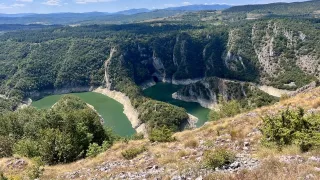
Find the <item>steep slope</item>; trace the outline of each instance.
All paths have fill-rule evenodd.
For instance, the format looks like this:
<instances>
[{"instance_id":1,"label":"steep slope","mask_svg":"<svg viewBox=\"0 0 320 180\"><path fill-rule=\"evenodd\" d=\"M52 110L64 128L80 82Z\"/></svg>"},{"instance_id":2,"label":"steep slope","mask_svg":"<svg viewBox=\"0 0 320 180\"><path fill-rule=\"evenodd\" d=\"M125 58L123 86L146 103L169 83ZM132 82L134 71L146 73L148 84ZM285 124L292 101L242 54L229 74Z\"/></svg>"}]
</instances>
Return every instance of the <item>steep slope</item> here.
<instances>
[{"instance_id":1,"label":"steep slope","mask_svg":"<svg viewBox=\"0 0 320 180\"><path fill-rule=\"evenodd\" d=\"M247 12L254 13L258 13L270 15L288 15L297 16L302 15L309 16L316 15L320 9L320 1L318 0L312 0L304 2L284 3L275 3L269 4L253 5L235 6L225 10L225 12L232 13Z\"/></svg>"},{"instance_id":2,"label":"steep slope","mask_svg":"<svg viewBox=\"0 0 320 180\"><path fill-rule=\"evenodd\" d=\"M265 147L261 145L261 139L262 135L259 129L262 122L261 117L274 114L287 108L303 107L309 113L320 113L320 89L318 88L313 90L299 94L293 98L285 100L271 106L258 109L230 118L208 123L200 129L187 131L175 134L176 141L168 143L152 143L147 140L130 141L129 143L124 142L120 142L115 145L109 150L95 158L85 159L72 164L52 166L46 166L40 179L71 179L108 178L121 179L126 178L139 179L144 178L148 179L157 178L194 178L210 179L216 177L220 179L254 179L257 177L264 180L271 179L292 179L313 177L310 179L318 179L319 175L318 168L320 155L319 151L315 151L307 153L302 153L294 146L284 147L282 151L269 147ZM204 154L206 151L221 147L236 152L236 160L237 164L232 165L229 169L225 170L221 169L208 169L203 166ZM8 158L0 160L1 167L7 177L13 173L17 176L21 175L25 175L26 171L32 164L27 160L21 159ZM125 160L122 155L122 151L135 147L142 147L143 145L147 150L132 160Z\"/></svg>"},{"instance_id":3,"label":"steep slope","mask_svg":"<svg viewBox=\"0 0 320 180\"><path fill-rule=\"evenodd\" d=\"M218 26L214 28L201 26L149 23L124 25L64 27L18 32L6 33L0 37L0 64L0 92L8 97L29 98L39 98L47 94L88 91L100 86L104 86L106 81L109 89L121 92L130 98L131 104L140 114L140 118L144 123L150 119L154 119L152 127L158 127L170 121L162 122L161 117L166 114L173 119L177 118L173 126L175 130L182 122L186 121L186 112L168 104L152 101L144 97L139 86L147 82L160 81L184 85L196 82L208 77L214 77L251 82L262 85L267 85L279 88L295 90L319 78L319 61L320 35L315 23L311 21L303 22L298 20L270 19L268 20L253 21L245 24L224 26ZM117 49L109 63L107 73L103 67L112 47ZM170 112L161 113L154 108L157 104L175 110ZM212 96L208 101L215 101ZM108 80L104 81L106 72ZM242 91L239 85L237 92ZM153 117L152 113L158 114Z\"/></svg>"},{"instance_id":4,"label":"steep slope","mask_svg":"<svg viewBox=\"0 0 320 180\"><path fill-rule=\"evenodd\" d=\"M196 83L191 84L184 87L177 92L172 95L174 99L179 99L184 101L193 102L198 102L201 106L206 107L212 109L217 108L219 101L219 96L221 96L225 101L236 100L240 101L243 107L251 108L255 108L270 104L275 102L278 98L273 97L262 91L255 85L253 83L249 83L222 79L214 77L206 78Z\"/></svg>"}]
</instances>

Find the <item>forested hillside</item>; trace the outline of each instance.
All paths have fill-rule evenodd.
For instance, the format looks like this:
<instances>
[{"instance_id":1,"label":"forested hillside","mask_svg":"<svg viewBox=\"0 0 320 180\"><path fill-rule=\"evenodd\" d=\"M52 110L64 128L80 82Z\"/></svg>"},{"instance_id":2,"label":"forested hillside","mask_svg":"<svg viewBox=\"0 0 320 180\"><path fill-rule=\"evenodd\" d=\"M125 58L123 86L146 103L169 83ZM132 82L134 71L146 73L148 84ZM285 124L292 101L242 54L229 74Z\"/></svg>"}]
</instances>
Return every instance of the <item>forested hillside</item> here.
<instances>
[{"instance_id":1,"label":"forested hillside","mask_svg":"<svg viewBox=\"0 0 320 180\"><path fill-rule=\"evenodd\" d=\"M299 16L303 15L306 16L310 16L314 15L319 14L320 6L320 1L318 0L313 0L304 2L284 3L277 3L258 5L250 5L238 6L232 7L224 11L226 12L235 13L240 12L255 13L259 13L271 15L282 15Z\"/></svg>"},{"instance_id":2,"label":"forested hillside","mask_svg":"<svg viewBox=\"0 0 320 180\"><path fill-rule=\"evenodd\" d=\"M259 167L265 162L276 171L277 179L283 179L285 172L305 177L298 165L293 165L294 169L285 170L280 157L274 161L263 156L273 154L260 148L265 148L285 153L291 148L299 153L309 151L308 158L319 148L319 89L309 92L310 87L319 86L320 72L320 39L319 0L305 2L239 6L224 10L207 10L201 11L170 9L138 13L109 14L91 13L84 15L74 14L36 15L0 17L0 74L0 157L10 157L16 154L30 158L36 163L29 171L33 173L27 176L35 179L42 175L41 166L72 162L87 157L94 157L110 148L112 144L117 143L100 159L88 159L74 165L68 171L68 165L60 166L64 173L74 171L80 167L90 167L71 174L60 175L59 168L46 167L44 177L61 179L91 177L82 171L94 173L98 176L107 174L116 179L133 177L140 179L167 174L176 176L176 172L183 174L191 169L198 170L189 177L201 176L219 172L227 173ZM135 117L128 118L136 129L143 127L143 134L138 134L130 138L117 138L108 129L104 129L99 115L85 103L73 96L65 96L48 110L40 110L29 107L30 99L37 100L47 95L89 91L95 91L118 100L123 106L124 112ZM159 82L181 85L171 97L185 101L195 102L212 109L208 119L215 122L201 128L175 135L173 133L195 126L195 119L187 109L146 97L143 89ZM225 179L253 179L270 173L255 171L233 176L224 175ZM275 97L261 86L282 92L292 92L288 95ZM4 163L9 169L5 175L11 174L11 164L0 158L0 171ZM313 164L308 159L303 170L313 173ZM249 112L250 110L275 103L280 100L276 105ZM135 174L122 173L129 166L128 172L144 169ZM308 92L292 99L287 99L299 92ZM121 174L110 174L116 166ZM56 21L63 25L46 26L41 24L55 24ZM240 113L245 113L230 119L224 119ZM306 112L295 105L302 105ZM144 135L148 136L148 140L142 140ZM135 159L140 153L143 158ZM178 163L185 159L186 164ZM38 24L29 24L37 20ZM132 139L141 141L128 142ZM0 172L0 179L5 178ZM97 162L105 163L97 166ZM242 152L236 154L230 151Z\"/></svg>"},{"instance_id":3,"label":"forested hillside","mask_svg":"<svg viewBox=\"0 0 320 180\"><path fill-rule=\"evenodd\" d=\"M319 62L320 42L319 37L318 22L313 20L285 19L265 19L255 21L217 26L208 24L198 25L183 23L169 22L165 24L156 22L120 25L96 25L73 27L58 27L27 31L9 32L0 36L0 77L1 93L10 98L15 97L21 99L28 97L37 98L41 97L43 92L49 93L53 90L74 88L87 89L100 86L105 84L105 63L112 48L117 50L110 62L110 68L106 71L109 77L110 88L124 93L130 97L133 105L142 113L145 101L138 86L144 82L153 80L174 83L187 79L201 79L205 77L215 77L245 81L287 89L295 90L319 78L320 67Z\"/></svg>"}]
</instances>

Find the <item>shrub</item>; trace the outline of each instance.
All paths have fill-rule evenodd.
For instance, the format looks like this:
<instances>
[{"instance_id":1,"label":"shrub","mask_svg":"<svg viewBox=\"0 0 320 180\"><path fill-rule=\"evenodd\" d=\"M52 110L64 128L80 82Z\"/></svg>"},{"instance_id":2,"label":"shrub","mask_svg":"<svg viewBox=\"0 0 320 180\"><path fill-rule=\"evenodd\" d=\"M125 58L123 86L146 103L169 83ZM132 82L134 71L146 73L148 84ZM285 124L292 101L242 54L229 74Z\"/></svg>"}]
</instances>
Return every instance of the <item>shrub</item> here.
<instances>
[{"instance_id":1,"label":"shrub","mask_svg":"<svg viewBox=\"0 0 320 180\"><path fill-rule=\"evenodd\" d=\"M79 98L72 96L64 96L57 102L53 108L46 110L39 110L29 107L13 112L6 113L0 115L0 148L4 150L1 146L6 146L6 155L12 154L11 151L10 141L7 141L8 138L3 139L9 134L11 139L12 137L14 143L12 152L23 156L31 158L39 156L46 164L53 164L71 162L85 157L90 145L94 143L101 145L99 152L109 148L116 138L110 129L104 128L97 113L91 109ZM92 148L89 152L95 154ZM1 143L2 139L6 143Z\"/></svg>"},{"instance_id":2,"label":"shrub","mask_svg":"<svg viewBox=\"0 0 320 180\"><path fill-rule=\"evenodd\" d=\"M211 110L209 114L209 118L211 122L212 121L218 120L222 117L221 116L219 112L215 110Z\"/></svg>"},{"instance_id":3,"label":"shrub","mask_svg":"<svg viewBox=\"0 0 320 180\"><path fill-rule=\"evenodd\" d=\"M133 140L140 140L144 139L144 134L142 133L138 133L134 134L131 138Z\"/></svg>"},{"instance_id":4,"label":"shrub","mask_svg":"<svg viewBox=\"0 0 320 180\"><path fill-rule=\"evenodd\" d=\"M0 136L0 158L12 156L12 148L14 143L12 139L6 136Z\"/></svg>"},{"instance_id":5,"label":"shrub","mask_svg":"<svg viewBox=\"0 0 320 180\"><path fill-rule=\"evenodd\" d=\"M188 140L187 143L186 141L184 145L185 147L194 148L198 147L199 145L198 141L194 139L190 139L192 140Z\"/></svg>"},{"instance_id":6,"label":"shrub","mask_svg":"<svg viewBox=\"0 0 320 180\"><path fill-rule=\"evenodd\" d=\"M147 150L146 147L142 146L144 147L132 148L128 149L124 151L121 153L124 158L128 160L133 159L139 155L140 154Z\"/></svg>"},{"instance_id":7,"label":"shrub","mask_svg":"<svg viewBox=\"0 0 320 180\"><path fill-rule=\"evenodd\" d=\"M241 105L238 101L234 100L230 100L232 101L222 103L222 105L220 109L220 113L222 117L231 117L236 115L240 113L241 113Z\"/></svg>"},{"instance_id":8,"label":"shrub","mask_svg":"<svg viewBox=\"0 0 320 180\"><path fill-rule=\"evenodd\" d=\"M15 144L13 148L13 152L16 154L18 154L25 157L35 157L40 156L39 150L38 147L39 146L38 143L30 139L22 139Z\"/></svg>"},{"instance_id":9,"label":"shrub","mask_svg":"<svg viewBox=\"0 0 320 180\"><path fill-rule=\"evenodd\" d=\"M236 100L226 101L220 96L219 99L219 111L215 110L212 110L209 115L210 120L213 121L217 120L221 118L230 117L234 116L242 112L242 108L240 102Z\"/></svg>"},{"instance_id":10,"label":"shrub","mask_svg":"<svg viewBox=\"0 0 320 180\"><path fill-rule=\"evenodd\" d=\"M235 158L235 154L234 153L229 151L225 149L217 149L213 151L206 151L204 155L204 165L209 168L214 168L221 167L224 165L230 164L230 163L234 162Z\"/></svg>"},{"instance_id":11,"label":"shrub","mask_svg":"<svg viewBox=\"0 0 320 180\"><path fill-rule=\"evenodd\" d=\"M189 153L183 150L182 150L178 152L177 155L177 156L181 158L184 157L188 156L189 154Z\"/></svg>"},{"instance_id":12,"label":"shrub","mask_svg":"<svg viewBox=\"0 0 320 180\"><path fill-rule=\"evenodd\" d=\"M94 143L90 144L86 155L88 157L95 157L99 154L105 151L111 147L111 145L108 141L104 141L102 145L100 146L96 143Z\"/></svg>"},{"instance_id":13,"label":"shrub","mask_svg":"<svg viewBox=\"0 0 320 180\"><path fill-rule=\"evenodd\" d=\"M94 157L98 155L102 150L101 149L101 145L100 147L97 143L93 143L89 145L89 148L86 155L88 157Z\"/></svg>"},{"instance_id":14,"label":"shrub","mask_svg":"<svg viewBox=\"0 0 320 180\"><path fill-rule=\"evenodd\" d=\"M27 172L30 179L35 179L39 178L42 174L44 169L43 169L42 165L43 167L44 164L40 157L37 157L32 159L33 164L28 168Z\"/></svg>"},{"instance_id":15,"label":"shrub","mask_svg":"<svg viewBox=\"0 0 320 180\"><path fill-rule=\"evenodd\" d=\"M8 180L8 178L4 176L4 175L1 171L0 174L0 180Z\"/></svg>"},{"instance_id":16,"label":"shrub","mask_svg":"<svg viewBox=\"0 0 320 180\"><path fill-rule=\"evenodd\" d=\"M319 130L320 124L320 115L314 115L305 116L304 111L301 107L296 111L288 109L284 111L279 115L273 116L269 116L263 119L263 123L262 130L264 137L263 143L267 145L271 143L275 143L279 149L286 145L295 144L299 146L302 151L307 151L311 149L311 148L315 148L320 146L320 134Z\"/></svg>"},{"instance_id":17,"label":"shrub","mask_svg":"<svg viewBox=\"0 0 320 180\"><path fill-rule=\"evenodd\" d=\"M290 96L289 95L285 93L286 94L282 94L280 98L280 101L283 101L290 98Z\"/></svg>"},{"instance_id":18,"label":"shrub","mask_svg":"<svg viewBox=\"0 0 320 180\"><path fill-rule=\"evenodd\" d=\"M162 128L156 129L152 129L151 134L150 132L149 138L151 142L170 142L174 141L174 138L172 137L173 133L170 129L164 126Z\"/></svg>"}]
</instances>

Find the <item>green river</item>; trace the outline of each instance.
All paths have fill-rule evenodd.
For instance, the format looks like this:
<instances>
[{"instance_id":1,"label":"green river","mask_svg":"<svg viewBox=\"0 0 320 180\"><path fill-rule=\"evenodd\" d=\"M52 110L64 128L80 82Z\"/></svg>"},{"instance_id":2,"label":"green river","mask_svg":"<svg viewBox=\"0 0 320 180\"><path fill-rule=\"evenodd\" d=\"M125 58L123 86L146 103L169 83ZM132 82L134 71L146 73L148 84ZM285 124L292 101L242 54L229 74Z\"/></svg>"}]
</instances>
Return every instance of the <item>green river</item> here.
<instances>
[{"instance_id":1,"label":"green river","mask_svg":"<svg viewBox=\"0 0 320 180\"><path fill-rule=\"evenodd\" d=\"M72 95L75 95L79 97L84 101L89 104L93 106L98 113L102 116L105 121L105 125L110 128L117 134L121 136L130 136L134 134L135 132L130 122L123 112L123 105L114 100L113 99L101 94L93 92L85 92L83 93L72 93ZM45 108L47 109L51 107L64 95L51 95L39 100L40 101L34 101L31 105L37 108Z\"/></svg>"},{"instance_id":2,"label":"green river","mask_svg":"<svg viewBox=\"0 0 320 180\"><path fill-rule=\"evenodd\" d=\"M105 121L105 125L113 129L115 133L121 136L129 136L134 135L135 131L132 127L130 122L123 112L123 106L119 103L111 98L101 94L92 92L86 92L82 93L71 93L77 96L87 103L93 106L98 113L103 117ZM144 94L149 97L157 100L167 102L177 106L185 108L187 112L195 116L199 119L197 126L198 127L202 126L208 119L208 115L210 110L202 107L198 103L186 102L176 100L172 98L172 94L178 90L181 86L174 85L166 83L159 83L154 86L144 90ZM42 109L47 109L53 106L63 95L50 95L52 96L47 96L42 99L33 102L32 106Z\"/></svg>"},{"instance_id":3,"label":"green river","mask_svg":"<svg viewBox=\"0 0 320 180\"><path fill-rule=\"evenodd\" d=\"M202 126L204 123L208 121L208 118L210 110L206 108L204 108L197 103L190 102L186 102L179 100L174 99L172 98L172 94L182 87L182 86L170 84L168 83L157 83L156 85L144 90L144 94L149 97L153 99L165 102L181 107L185 108L189 114L191 114L199 119L197 126L198 127Z\"/></svg>"}]
</instances>

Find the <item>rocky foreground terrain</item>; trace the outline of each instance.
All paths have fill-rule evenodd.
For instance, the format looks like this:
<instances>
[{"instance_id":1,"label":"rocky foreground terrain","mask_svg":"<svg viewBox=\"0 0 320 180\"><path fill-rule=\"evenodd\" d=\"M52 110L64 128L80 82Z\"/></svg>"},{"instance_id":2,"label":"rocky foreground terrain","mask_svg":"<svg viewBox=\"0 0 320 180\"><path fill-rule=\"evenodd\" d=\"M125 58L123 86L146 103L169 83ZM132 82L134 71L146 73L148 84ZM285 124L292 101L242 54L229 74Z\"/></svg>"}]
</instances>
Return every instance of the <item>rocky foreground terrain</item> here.
<instances>
[{"instance_id":1,"label":"rocky foreground terrain","mask_svg":"<svg viewBox=\"0 0 320 180\"><path fill-rule=\"evenodd\" d=\"M281 152L274 148L268 148L261 145L261 139L262 135L259 128L262 122L262 117L274 114L289 107L292 108L303 107L307 113L320 113L320 87L310 91L301 93L289 99L283 100L273 106L265 107L241 114L231 118L222 119L215 122L209 122L199 129L189 130L175 134L176 141L168 143L152 143L147 139L117 143L110 149L94 158L89 158L70 164L41 167L41 174L40 179L170 179L174 180L187 179L195 179L199 180L204 179L320 179L320 152L316 151L311 151L307 153L301 153L298 147L295 146L285 147ZM33 164L30 160L20 157L0 159L0 165L1 169L7 177L17 178L26 176ZM207 150L217 149L222 147L232 151L236 154L235 162L219 168L211 169L204 166L203 161L204 155ZM122 152L133 147L144 147L147 149L135 158L131 160L124 159Z\"/></svg>"}]
</instances>

